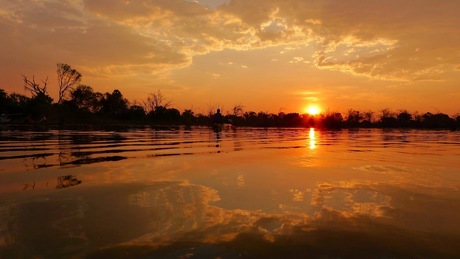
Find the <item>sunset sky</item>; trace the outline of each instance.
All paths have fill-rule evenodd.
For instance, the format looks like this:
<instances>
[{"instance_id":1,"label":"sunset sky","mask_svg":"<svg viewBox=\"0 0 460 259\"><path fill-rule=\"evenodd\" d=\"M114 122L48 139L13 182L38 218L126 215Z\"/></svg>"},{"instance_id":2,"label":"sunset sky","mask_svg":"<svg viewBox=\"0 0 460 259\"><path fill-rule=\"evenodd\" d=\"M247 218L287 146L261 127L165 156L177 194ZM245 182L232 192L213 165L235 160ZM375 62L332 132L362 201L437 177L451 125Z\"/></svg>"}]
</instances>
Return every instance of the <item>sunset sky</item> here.
<instances>
[{"instance_id":1,"label":"sunset sky","mask_svg":"<svg viewBox=\"0 0 460 259\"><path fill-rule=\"evenodd\" d=\"M22 75L33 76L38 81L48 77L50 95L57 101L56 63L67 63L84 75L81 83L103 93L117 89L131 101L143 102L148 94L160 90L173 106L181 110L191 108L197 113L207 113L210 108L220 107L226 112L236 105L242 105L246 111L285 112L304 112L308 104L317 104L324 110L345 112L351 108L364 111L385 109L454 114L460 112L460 1L454 0L193 0L0 0L0 87L8 92L26 93L23 88Z\"/></svg>"}]
</instances>

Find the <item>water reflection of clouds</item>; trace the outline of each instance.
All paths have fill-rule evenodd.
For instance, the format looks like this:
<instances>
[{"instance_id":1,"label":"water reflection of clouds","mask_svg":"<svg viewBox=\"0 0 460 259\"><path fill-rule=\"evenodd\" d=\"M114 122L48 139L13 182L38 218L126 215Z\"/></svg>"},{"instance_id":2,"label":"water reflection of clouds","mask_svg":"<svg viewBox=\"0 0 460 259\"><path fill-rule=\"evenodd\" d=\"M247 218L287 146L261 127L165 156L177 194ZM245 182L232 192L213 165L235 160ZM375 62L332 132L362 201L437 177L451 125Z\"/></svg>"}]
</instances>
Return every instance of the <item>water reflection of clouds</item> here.
<instances>
[{"instance_id":1,"label":"water reflection of clouds","mask_svg":"<svg viewBox=\"0 0 460 259\"><path fill-rule=\"evenodd\" d=\"M392 165L394 166L387 165L374 164L364 165L352 168L369 174L372 179L379 179L389 184L389 183L401 185L417 185L429 187L441 187L446 184L443 180L443 174L439 171L444 169L438 169L431 167L425 167L421 165L415 165L409 168L405 166Z\"/></svg>"},{"instance_id":2,"label":"water reflection of clouds","mask_svg":"<svg viewBox=\"0 0 460 259\"><path fill-rule=\"evenodd\" d=\"M316 240L312 235L325 230L340 235L352 232L358 235L371 232L370 238L393 233L397 244L409 237L415 238L409 234L411 230L404 232L405 221L413 219L418 214L411 214L418 210L402 213L406 208L395 209L392 204L393 198L401 200L401 197L392 197L385 192L395 195L408 195L403 191L390 187L358 183L344 182L318 184L316 189L312 191L311 204L316 207L315 214L293 213L269 214L261 211L235 210L226 210L209 204L220 198L215 190L202 186L189 184L185 182L164 182L148 187L142 191L130 196L131 203L149 209L153 224L149 234L121 244L125 247L147 244L160 249L165 246L177 249L176 244L171 241L179 239L183 242L192 242L196 244L209 245L226 244L236 242L243 236L248 235L254 237L261 241L278 246L282 244L282 239L302 240L307 246L310 239ZM292 193L296 199L305 199L301 191L293 189ZM411 226L415 229L424 223L419 221ZM381 246L389 245L382 242ZM191 254L199 252L193 250ZM323 239L327 236L323 233Z\"/></svg>"},{"instance_id":3,"label":"water reflection of clouds","mask_svg":"<svg viewBox=\"0 0 460 259\"><path fill-rule=\"evenodd\" d=\"M314 213L310 215L303 213L292 213L270 214L260 211L251 211L238 209L228 210L210 205L214 202L220 200L217 191L203 186L190 184L186 182L159 182L145 188L141 191L130 195L130 203L147 209L152 217L150 228L152 232L132 242L144 242L149 241L164 242L189 231L194 232L199 229L201 234L208 241L219 242L231 239L242 231L259 232L272 235L283 234L289 234L293 227L302 225L305 227L314 220L317 224L324 217L328 218L331 213L337 216L351 218L360 215L375 217L384 217L384 212L392 208L390 204L392 198L368 186L347 183L327 184L319 184L310 196L312 206L316 208ZM306 197L304 191L292 189L293 201L303 201ZM161 239L164 235L168 237L165 241Z\"/></svg>"},{"instance_id":4,"label":"water reflection of clouds","mask_svg":"<svg viewBox=\"0 0 460 259\"><path fill-rule=\"evenodd\" d=\"M147 209L152 217L150 228L150 233L131 241L131 244L150 242L151 245L163 245L180 236L180 239L192 238L196 241L214 243L233 240L239 233L249 232L264 233L268 239L270 235L288 233L293 226L308 223L309 216L305 214L268 214L261 211L253 211L237 209L229 210L210 205L212 203L221 199L215 190L203 186L190 184L186 182L160 182L145 188L141 191L130 195L129 200L130 204L136 205Z\"/></svg>"},{"instance_id":5,"label":"water reflection of clouds","mask_svg":"<svg viewBox=\"0 0 460 259\"><path fill-rule=\"evenodd\" d=\"M238 188L244 188L246 184L245 185L245 181L244 174L243 173L239 173L236 180L237 182L236 184Z\"/></svg>"},{"instance_id":6,"label":"water reflection of clouds","mask_svg":"<svg viewBox=\"0 0 460 259\"><path fill-rule=\"evenodd\" d=\"M348 182L339 182L335 184L327 183L319 184L314 192L312 199L312 205L319 208L325 208L337 211L349 216L358 215L365 215L375 217L386 217L385 212L392 208L391 201L391 197L375 189L370 185L355 184Z\"/></svg>"},{"instance_id":7,"label":"water reflection of clouds","mask_svg":"<svg viewBox=\"0 0 460 259\"><path fill-rule=\"evenodd\" d=\"M290 189L289 191L293 196L292 201L296 202L300 202L304 201L304 197L305 197L304 193L305 192L297 189Z\"/></svg>"},{"instance_id":8,"label":"water reflection of clouds","mask_svg":"<svg viewBox=\"0 0 460 259\"><path fill-rule=\"evenodd\" d=\"M81 192L76 199L74 195L65 192L32 202L18 203L8 207L0 206L0 222L9 222L9 224L0 224L0 245L12 245L18 240L35 240L36 226L27 231L22 231L14 226L32 226L30 222L41 223L40 229L48 229L54 233L51 240L28 244L32 250L39 247L50 247L56 243L67 243L75 249L87 250L86 244L96 244L103 249L92 251L90 255L106 257L125 251L132 256L161 253L166 249L167 253L180 253L170 257L177 258L190 254L196 256L210 254L215 257L224 255L230 251L257 253L267 251L267 246L280 248L283 253L291 250L302 253L301 246L311 250L329 251L349 249L356 238L360 238L360 245L383 248L392 251L400 252L398 243L416 240L415 244L435 243L440 233L432 232L426 237L422 234L413 235L413 230L421 231L420 226L430 231L444 225L442 230L455 232L460 228L459 223L452 225L459 214L459 205L446 203L429 195L420 195L417 190L402 190L397 187L348 182L322 183L312 190L311 203L316 209L312 215L301 213L270 213L238 209L230 210L211 205L220 198L218 192L211 188L182 181L163 181L140 185L121 185L102 188L90 188ZM292 189L292 194L300 200L308 198L300 190ZM433 206L443 211L434 211L436 219L430 218L425 211ZM51 257L67 249L62 247L47 253ZM425 248L420 245L416 245L414 252ZM223 250L214 250L215 246L228 247ZM448 195L443 190L438 190L438 194ZM322 240L327 243L327 247L321 247ZM453 208L452 214L444 213ZM431 222L429 226L424 225L427 220ZM336 243L337 236L343 237ZM23 214L34 211L33 215ZM208 249L200 251L200 246ZM258 251L258 246L265 248ZM369 254L376 252L370 249Z\"/></svg>"},{"instance_id":9,"label":"water reflection of clouds","mask_svg":"<svg viewBox=\"0 0 460 259\"><path fill-rule=\"evenodd\" d=\"M239 210L228 211L218 207L212 206L209 204L220 199L215 190L203 186L190 184L186 182L160 182L145 188L141 191L130 195L129 200L130 204L136 205L147 209L148 214L152 216L149 228L149 233L132 241L135 243L153 242L159 245L167 243L172 239L182 236L185 238L191 232L197 231L201 232L200 237L204 239L199 241L214 242L222 241L233 238L236 232L248 230L254 216L249 211Z\"/></svg>"}]
</instances>

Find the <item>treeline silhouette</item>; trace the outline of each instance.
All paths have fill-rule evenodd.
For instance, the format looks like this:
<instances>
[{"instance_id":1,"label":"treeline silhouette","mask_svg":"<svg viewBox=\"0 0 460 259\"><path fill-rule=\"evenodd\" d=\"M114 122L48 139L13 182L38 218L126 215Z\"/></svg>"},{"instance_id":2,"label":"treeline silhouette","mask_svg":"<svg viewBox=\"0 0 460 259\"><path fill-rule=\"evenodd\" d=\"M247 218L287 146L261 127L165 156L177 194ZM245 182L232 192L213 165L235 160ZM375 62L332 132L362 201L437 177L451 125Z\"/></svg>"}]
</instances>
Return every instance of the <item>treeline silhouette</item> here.
<instances>
[{"instance_id":1,"label":"treeline silhouette","mask_svg":"<svg viewBox=\"0 0 460 259\"><path fill-rule=\"evenodd\" d=\"M38 82L23 75L24 88L31 93L31 97L16 93L8 93L0 88L0 111L2 124L46 124L61 125L84 124L140 124L163 125L211 125L214 109L210 108L208 114L195 114L192 109L179 110L170 106L171 102L166 100L160 91L148 95L143 102L131 102L117 89L110 92L102 93L94 91L91 86L79 84L82 77L80 73L66 64L58 63L57 68L57 74L59 85L59 99L56 103L49 95L47 88L47 79ZM312 127L332 129L345 128L373 127L388 128L417 128L440 129L455 129L460 128L460 115L450 116L440 112L433 114L429 112L421 114L417 112L411 114L406 110L392 111L388 109L384 109L377 112L369 111L363 112L351 109L345 114L337 112L328 112L314 116L306 114L280 112L276 114L263 112L244 111L242 105L237 105L224 114L224 121L235 126L270 127Z\"/></svg>"}]
</instances>

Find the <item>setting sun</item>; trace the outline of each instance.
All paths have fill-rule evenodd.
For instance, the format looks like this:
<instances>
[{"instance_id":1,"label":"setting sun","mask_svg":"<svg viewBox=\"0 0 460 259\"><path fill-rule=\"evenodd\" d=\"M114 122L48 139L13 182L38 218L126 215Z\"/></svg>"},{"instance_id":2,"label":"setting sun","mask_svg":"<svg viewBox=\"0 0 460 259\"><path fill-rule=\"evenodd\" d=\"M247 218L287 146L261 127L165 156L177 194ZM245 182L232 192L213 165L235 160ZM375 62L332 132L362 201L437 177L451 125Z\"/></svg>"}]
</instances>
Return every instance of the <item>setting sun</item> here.
<instances>
[{"instance_id":1,"label":"setting sun","mask_svg":"<svg viewBox=\"0 0 460 259\"><path fill-rule=\"evenodd\" d=\"M316 115L320 114L321 110L319 106L315 105L309 105L305 110L306 113L310 115Z\"/></svg>"}]
</instances>

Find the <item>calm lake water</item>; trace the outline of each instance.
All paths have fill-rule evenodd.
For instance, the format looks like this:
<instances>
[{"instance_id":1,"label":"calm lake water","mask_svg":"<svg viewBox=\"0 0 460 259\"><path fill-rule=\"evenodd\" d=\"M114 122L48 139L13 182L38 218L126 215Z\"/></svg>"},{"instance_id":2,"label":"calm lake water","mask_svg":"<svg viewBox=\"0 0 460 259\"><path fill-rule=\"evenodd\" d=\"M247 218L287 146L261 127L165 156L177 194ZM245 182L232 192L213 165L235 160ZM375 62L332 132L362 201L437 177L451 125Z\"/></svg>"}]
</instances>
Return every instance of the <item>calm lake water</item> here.
<instances>
[{"instance_id":1,"label":"calm lake water","mask_svg":"<svg viewBox=\"0 0 460 259\"><path fill-rule=\"evenodd\" d=\"M0 258L241 258L452 258L460 256L460 132L442 131L364 129L357 130L323 131L312 129L272 129L240 128L216 133L206 128L178 128L161 129L141 128L128 130L106 131L49 130L45 131L0 130Z\"/></svg>"}]
</instances>

